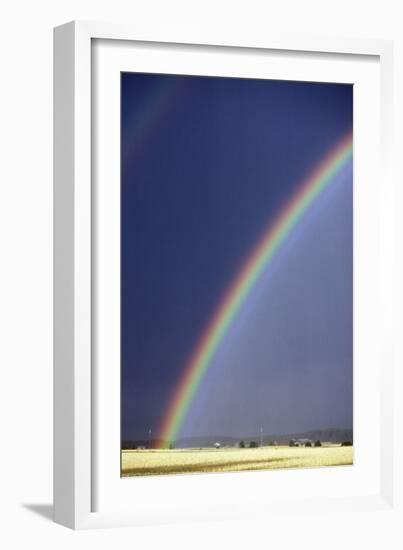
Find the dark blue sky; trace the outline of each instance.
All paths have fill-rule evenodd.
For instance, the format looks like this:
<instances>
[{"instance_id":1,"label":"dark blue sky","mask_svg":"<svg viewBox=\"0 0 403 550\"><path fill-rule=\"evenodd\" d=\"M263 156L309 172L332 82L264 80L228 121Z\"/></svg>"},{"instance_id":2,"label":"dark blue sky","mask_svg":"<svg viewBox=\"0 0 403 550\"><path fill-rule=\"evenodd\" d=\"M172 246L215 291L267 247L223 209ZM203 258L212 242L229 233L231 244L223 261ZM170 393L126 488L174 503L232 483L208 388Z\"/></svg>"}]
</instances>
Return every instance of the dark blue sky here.
<instances>
[{"instance_id":1,"label":"dark blue sky","mask_svg":"<svg viewBox=\"0 0 403 550\"><path fill-rule=\"evenodd\" d=\"M352 129L352 87L348 85L123 73L122 78L122 260L122 434L125 439L145 438L150 428L154 434L189 357L222 296L267 225L317 163ZM181 435L227 434L236 436L256 433L256 426L264 425L265 433L293 432L313 428L352 427L352 173L349 165L325 194L313 206L259 284L217 354L186 419Z\"/></svg>"}]
</instances>

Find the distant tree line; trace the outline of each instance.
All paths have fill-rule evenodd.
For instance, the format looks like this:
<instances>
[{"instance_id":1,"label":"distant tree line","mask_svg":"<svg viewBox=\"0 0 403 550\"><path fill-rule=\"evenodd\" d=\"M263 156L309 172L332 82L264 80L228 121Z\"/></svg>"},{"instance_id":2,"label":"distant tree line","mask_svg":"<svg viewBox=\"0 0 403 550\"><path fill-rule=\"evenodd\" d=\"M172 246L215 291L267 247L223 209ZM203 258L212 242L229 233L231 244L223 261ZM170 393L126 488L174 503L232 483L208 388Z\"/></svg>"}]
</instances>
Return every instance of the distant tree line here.
<instances>
[{"instance_id":1,"label":"distant tree line","mask_svg":"<svg viewBox=\"0 0 403 550\"><path fill-rule=\"evenodd\" d=\"M239 448L247 448L245 447L252 448L256 448L259 446L257 442L255 441L250 441L249 444L246 444L245 441L241 440L239 443Z\"/></svg>"},{"instance_id":2,"label":"distant tree line","mask_svg":"<svg viewBox=\"0 0 403 550\"><path fill-rule=\"evenodd\" d=\"M292 447L320 447L323 445L319 439L314 442L310 440L302 439L300 440L292 438L289 442L289 446Z\"/></svg>"}]
</instances>

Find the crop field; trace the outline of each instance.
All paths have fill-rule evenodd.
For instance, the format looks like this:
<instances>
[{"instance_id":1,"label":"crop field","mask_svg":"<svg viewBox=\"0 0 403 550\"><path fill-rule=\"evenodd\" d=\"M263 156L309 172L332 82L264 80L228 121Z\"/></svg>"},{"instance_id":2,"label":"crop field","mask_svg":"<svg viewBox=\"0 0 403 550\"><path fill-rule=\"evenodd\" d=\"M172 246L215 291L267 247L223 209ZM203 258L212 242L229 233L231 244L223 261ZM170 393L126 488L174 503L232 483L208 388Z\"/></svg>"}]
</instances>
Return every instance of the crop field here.
<instances>
[{"instance_id":1,"label":"crop field","mask_svg":"<svg viewBox=\"0 0 403 550\"><path fill-rule=\"evenodd\" d=\"M283 446L275 447L264 447L247 449L230 448L213 449L209 448L197 449L157 450L122 450L122 476L136 476L174 474L197 472L214 472L292 468L307 468L353 464L353 447L343 447L335 445L308 448Z\"/></svg>"}]
</instances>

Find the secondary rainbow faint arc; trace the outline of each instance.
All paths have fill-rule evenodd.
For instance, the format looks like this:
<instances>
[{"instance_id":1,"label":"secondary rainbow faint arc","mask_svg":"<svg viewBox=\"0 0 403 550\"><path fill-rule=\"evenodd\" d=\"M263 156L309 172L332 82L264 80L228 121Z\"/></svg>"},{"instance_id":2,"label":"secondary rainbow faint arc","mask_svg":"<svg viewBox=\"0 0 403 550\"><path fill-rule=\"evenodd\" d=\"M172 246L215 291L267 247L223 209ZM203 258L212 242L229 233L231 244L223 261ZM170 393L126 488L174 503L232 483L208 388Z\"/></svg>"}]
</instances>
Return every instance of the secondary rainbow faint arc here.
<instances>
[{"instance_id":1,"label":"secondary rainbow faint arc","mask_svg":"<svg viewBox=\"0 0 403 550\"><path fill-rule=\"evenodd\" d=\"M202 380L220 343L225 336L233 320L248 297L255 284L279 248L314 200L331 182L333 178L339 171L352 157L352 136L350 132L325 158L308 178L302 182L297 191L286 204L255 246L242 268L226 292L197 345L172 395L159 430L160 447L164 447L174 441L181 427L198 387Z\"/></svg>"},{"instance_id":2,"label":"secondary rainbow faint arc","mask_svg":"<svg viewBox=\"0 0 403 550\"><path fill-rule=\"evenodd\" d=\"M136 148L147 141L147 136L152 135L157 127L164 120L164 113L168 110L171 105L171 101L174 100L180 89L183 81L174 77L165 75L167 77L163 79L149 92L139 110L129 123L129 128L126 132L129 137L130 135L127 156L127 161L132 161L135 157Z\"/></svg>"}]
</instances>

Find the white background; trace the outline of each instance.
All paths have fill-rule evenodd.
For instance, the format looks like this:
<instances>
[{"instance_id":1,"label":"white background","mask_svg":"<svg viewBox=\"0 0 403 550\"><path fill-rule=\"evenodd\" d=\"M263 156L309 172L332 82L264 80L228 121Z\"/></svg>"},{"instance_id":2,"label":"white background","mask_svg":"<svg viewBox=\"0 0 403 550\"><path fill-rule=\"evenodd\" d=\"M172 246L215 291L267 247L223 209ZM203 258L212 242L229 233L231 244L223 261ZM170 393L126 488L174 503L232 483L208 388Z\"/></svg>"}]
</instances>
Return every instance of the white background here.
<instances>
[{"instance_id":1,"label":"white background","mask_svg":"<svg viewBox=\"0 0 403 550\"><path fill-rule=\"evenodd\" d=\"M43 516L51 515L52 480L52 27L72 19L89 19L131 22L140 27L142 21L152 22L156 29L186 25L188 30L206 27L218 30L224 25L240 29L255 27L261 32L272 29L288 32L395 38L400 98L396 126L402 128L403 78L403 13L399 12L399 1L324 0L266 1L262 2L151 0L54 0L16 1L1 10L1 40L0 133L1 144L0 181L0 362L2 381L0 388L1 441L0 448L0 544L5 548L87 548L90 544L102 549L123 544L152 548L241 548L281 546L319 548L360 547L364 531L373 548L397 548L402 546L402 530L391 524L387 513L357 514L353 520L342 515L322 516L320 523L308 515L290 520L285 516L268 517L266 524L250 522L118 529L84 532L73 532L53 524ZM396 201L403 205L403 192L400 188ZM398 229L402 231L403 221L398 219ZM398 350L402 358L401 343Z\"/></svg>"}]
</instances>

